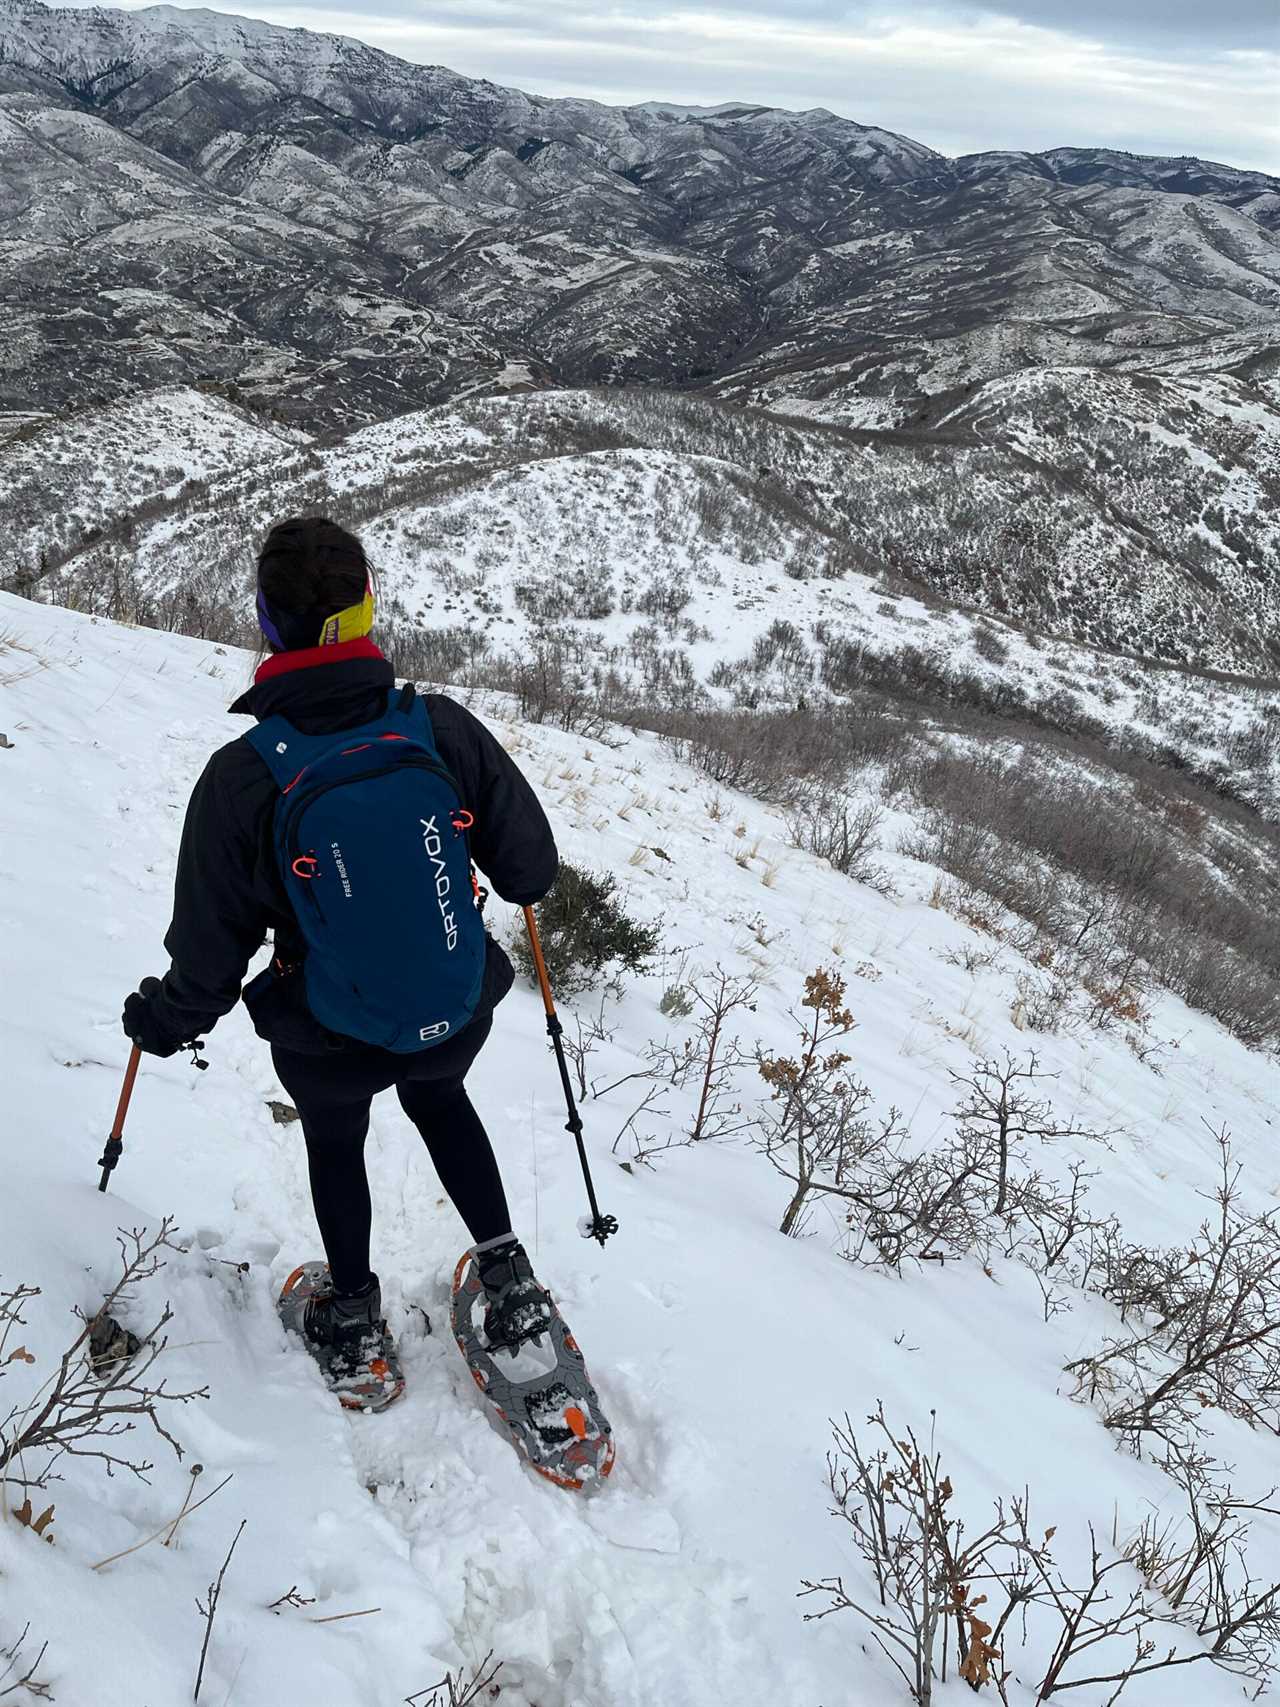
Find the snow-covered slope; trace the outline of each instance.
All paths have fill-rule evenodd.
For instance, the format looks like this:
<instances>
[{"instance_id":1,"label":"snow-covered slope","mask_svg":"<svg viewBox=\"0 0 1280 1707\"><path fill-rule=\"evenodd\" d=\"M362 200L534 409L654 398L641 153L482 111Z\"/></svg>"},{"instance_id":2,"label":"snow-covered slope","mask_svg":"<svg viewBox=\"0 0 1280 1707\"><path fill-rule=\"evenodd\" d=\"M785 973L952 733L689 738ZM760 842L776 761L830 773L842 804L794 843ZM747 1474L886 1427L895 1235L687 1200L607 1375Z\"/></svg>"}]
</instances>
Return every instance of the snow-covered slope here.
<instances>
[{"instance_id":1,"label":"snow-covered slope","mask_svg":"<svg viewBox=\"0 0 1280 1707\"><path fill-rule=\"evenodd\" d=\"M1089 1406L1070 1402L1061 1365L1095 1345L1111 1317L1095 1299L1050 1316L1030 1271L1013 1262L925 1264L897 1279L840 1261L841 1220L820 1210L799 1242L776 1232L789 1190L744 1139L674 1150L626 1173L633 1085L586 1103L601 1197L623 1228L604 1252L576 1237L580 1190L536 997L519 988L504 1006L472 1084L503 1161L518 1221L585 1348L621 1441L616 1477L599 1498L580 1502L529 1477L489 1427L445 1329L444 1298L463 1233L393 1100L378 1103L369 1147L380 1268L409 1369L409 1398L383 1418L343 1417L275 1324L272 1290L315 1245L297 1128L275 1125L266 1103L280 1095L267 1054L238 1012L215 1031L203 1075L179 1059L145 1065L110 1195L96 1193L97 1159L124 1065L119 1002L142 974L159 969L181 810L208 752L241 728L222 709L248 674L245 654L0 597L0 757L6 802L0 1074L6 1090L0 1260L4 1283L40 1284L20 1336L35 1362L6 1365L0 1411L31 1394L113 1273L116 1232L175 1214L185 1248L138 1296L133 1325L165 1296L175 1308L165 1360L174 1390L207 1384L210 1395L166 1417L186 1457L149 1438L150 1480L106 1479L92 1460L63 1461L50 1547L15 1522L0 1522L0 1648L24 1628L49 1648L40 1674L60 1701L119 1707L189 1698L204 1624L194 1608L247 1519L222 1591L201 1700L386 1707L494 1651L506 1707L706 1707L706 1703L895 1707L902 1685L850 1614L805 1625L799 1579L840 1574L862 1594L874 1588L827 1509L828 1418L874 1408L938 1441L971 1524L1024 1485L1071 1569L1087 1556L1089 1523L1109 1537L1177 1504L1160 1472L1117 1452ZM805 974L826 963L848 976L855 1064L882 1108L896 1103L921 1143L945 1131L954 1096L946 1070L1030 1040L1017 1026L1017 953L970 973L958 963L974 932L929 903L937 873L887 850L897 897L876 893L789 846L777 815L679 765L648 737L619 733L606 743L516 723L496 704L487 715L545 798L566 854L619 874L630 910L663 926L663 955L605 1016L617 1032L590 1062L602 1085L635 1070L646 1042L685 1030L658 1010L664 991L717 964L760 982L742 1041L787 1050ZM1035 1037L1062 1118L1118 1132L1110 1150L1068 1139L1036 1159L1055 1172L1083 1156L1131 1240L1185 1242L1199 1222L1218 1158L1204 1122L1233 1128L1251 1206L1273 1204L1276 1065L1171 998L1157 998L1151 1024L1169 1048L1157 1073L1113 1034L1071 1028ZM1125 1707L1228 1707L1240 1683L1200 1666L1132 1683ZM1274 1480L1272 1442L1207 1413L1204 1434L1235 1462L1240 1489L1260 1493ZM94 1569L164 1527L181 1506L194 1460L203 1490L233 1478L166 1549L157 1542ZM688 1127L691 1097L674 1091L637 1126L657 1141ZM1280 1529L1267 1517L1255 1526L1253 1565L1267 1582L1280 1571ZM748 1069L738 1090L748 1121L758 1115L763 1088ZM1029 1659L1009 1686L1011 1707L1028 1707ZM313 1607L267 1611L292 1585Z\"/></svg>"}]
</instances>

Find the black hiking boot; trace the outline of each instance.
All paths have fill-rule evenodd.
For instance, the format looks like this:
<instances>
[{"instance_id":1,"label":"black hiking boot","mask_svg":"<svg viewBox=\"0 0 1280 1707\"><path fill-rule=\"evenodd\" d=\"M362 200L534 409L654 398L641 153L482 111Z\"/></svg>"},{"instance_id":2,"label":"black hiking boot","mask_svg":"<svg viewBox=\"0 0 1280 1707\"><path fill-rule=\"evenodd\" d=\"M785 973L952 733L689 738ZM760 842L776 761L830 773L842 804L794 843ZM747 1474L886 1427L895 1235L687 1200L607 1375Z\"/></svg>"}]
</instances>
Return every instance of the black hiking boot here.
<instances>
[{"instance_id":1,"label":"black hiking boot","mask_svg":"<svg viewBox=\"0 0 1280 1707\"><path fill-rule=\"evenodd\" d=\"M476 1252L475 1259L487 1301L484 1324L485 1337L491 1347L513 1350L530 1341L536 1342L551 1329L553 1309L550 1297L534 1276L529 1258L520 1242L512 1238L501 1245Z\"/></svg>"},{"instance_id":2,"label":"black hiking boot","mask_svg":"<svg viewBox=\"0 0 1280 1707\"><path fill-rule=\"evenodd\" d=\"M294 1271L286 1283L278 1305L285 1328L298 1332L329 1385L347 1408L381 1410L399 1397L404 1387L395 1346L382 1316L379 1278L374 1274L360 1291L346 1295L335 1292L325 1265L307 1264Z\"/></svg>"},{"instance_id":3,"label":"black hiking boot","mask_svg":"<svg viewBox=\"0 0 1280 1707\"><path fill-rule=\"evenodd\" d=\"M382 1331L380 1284L377 1275L372 1275L365 1286L355 1293L341 1294L333 1289L317 1291L307 1298L302 1309L302 1332L312 1346L324 1352L329 1371L335 1378L350 1377L365 1361L366 1342Z\"/></svg>"}]
</instances>

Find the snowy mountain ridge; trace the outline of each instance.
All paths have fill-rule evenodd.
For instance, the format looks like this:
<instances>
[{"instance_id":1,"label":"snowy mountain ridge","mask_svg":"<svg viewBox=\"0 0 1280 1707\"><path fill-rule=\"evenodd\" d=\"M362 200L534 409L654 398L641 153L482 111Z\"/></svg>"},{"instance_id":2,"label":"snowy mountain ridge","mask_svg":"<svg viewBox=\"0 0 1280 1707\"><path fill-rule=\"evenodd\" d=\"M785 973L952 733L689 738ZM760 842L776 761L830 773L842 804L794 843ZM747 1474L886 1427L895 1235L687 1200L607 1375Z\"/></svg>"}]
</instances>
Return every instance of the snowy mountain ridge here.
<instances>
[{"instance_id":1,"label":"snowy mountain ridge","mask_svg":"<svg viewBox=\"0 0 1280 1707\"><path fill-rule=\"evenodd\" d=\"M957 385L998 377L1030 362L1128 368L1145 359L1180 373L1206 358L1255 386L1274 379L1280 292L1280 184L1264 175L1202 161L1145 159L1106 150L1009 151L948 160L915 141L817 109L797 114L737 102L704 113L655 102L628 108L530 96L438 67L411 66L358 41L175 8L60 10L26 0L0 2L0 124L9 243L0 259L9 360L0 407L54 407L177 381L217 380L298 421L348 426L486 386L651 383L902 410Z\"/></svg>"}]
</instances>

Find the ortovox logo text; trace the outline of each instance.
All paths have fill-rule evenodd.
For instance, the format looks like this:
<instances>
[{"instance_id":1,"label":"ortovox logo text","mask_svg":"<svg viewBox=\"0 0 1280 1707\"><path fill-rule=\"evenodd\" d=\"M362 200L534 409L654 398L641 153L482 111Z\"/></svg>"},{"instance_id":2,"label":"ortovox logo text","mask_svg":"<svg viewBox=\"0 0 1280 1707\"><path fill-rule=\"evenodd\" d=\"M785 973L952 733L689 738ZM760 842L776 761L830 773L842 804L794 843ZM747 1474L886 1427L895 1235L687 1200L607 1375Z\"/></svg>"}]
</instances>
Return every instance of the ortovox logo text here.
<instances>
[{"instance_id":1,"label":"ortovox logo text","mask_svg":"<svg viewBox=\"0 0 1280 1707\"><path fill-rule=\"evenodd\" d=\"M420 820L424 833L423 837L424 847L433 868L435 890L444 928L446 948L451 953L457 945L458 931L451 900L451 882L442 853L442 843L434 815L431 820Z\"/></svg>"},{"instance_id":2,"label":"ortovox logo text","mask_svg":"<svg viewBox=\"0 0 1280 1707\"><path fill-rule=\"evenodd\" d=\"M419 1034L420 1040L425 1042L437 1038L442 1037L450 1030L449 1021L441 1021L434 1024L421 1028Z\"/></svg>"}]
</instances>

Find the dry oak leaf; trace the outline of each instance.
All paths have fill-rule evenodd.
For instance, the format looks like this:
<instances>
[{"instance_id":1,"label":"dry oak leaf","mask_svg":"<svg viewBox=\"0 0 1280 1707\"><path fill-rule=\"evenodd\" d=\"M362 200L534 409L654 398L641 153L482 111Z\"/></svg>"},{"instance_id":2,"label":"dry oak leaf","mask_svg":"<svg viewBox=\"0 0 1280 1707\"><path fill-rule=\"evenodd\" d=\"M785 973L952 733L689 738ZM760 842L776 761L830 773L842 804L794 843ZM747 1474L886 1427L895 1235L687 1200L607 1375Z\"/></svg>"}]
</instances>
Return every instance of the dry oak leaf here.
<instances>
[{"instance_id":1,"label":"dry oak leaf","mask_svg":"<svg viewBox=\"0 0 1280 1707\"><path fill-rule=\"evenodd\" d=\"M54 1518L54 1505L52 1504L38 1515L34 1515L31 1499L28 1495L21 1507L14 1510L13 1515L20 1525L30 1528L35 1534L41 1537L49 1544L53 1543L53 1535L44 1533L50 1528Z\"/></svg>"}]
</instances>

